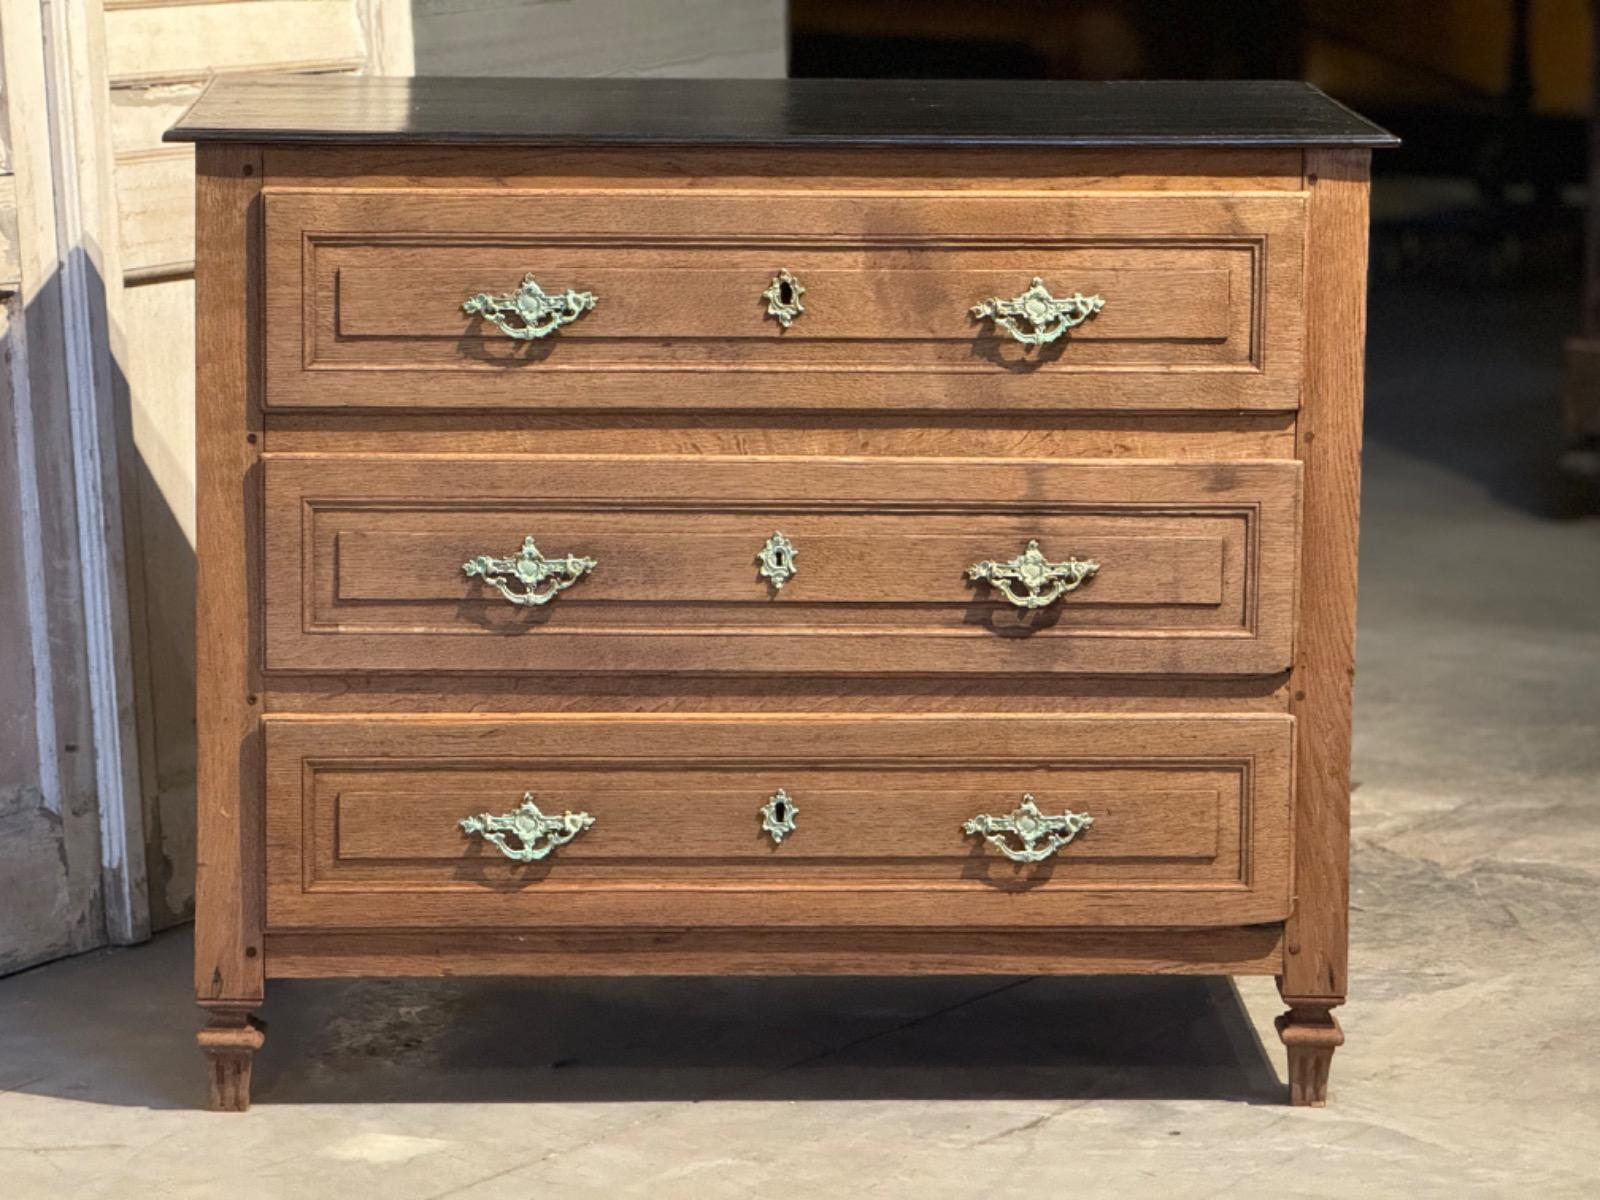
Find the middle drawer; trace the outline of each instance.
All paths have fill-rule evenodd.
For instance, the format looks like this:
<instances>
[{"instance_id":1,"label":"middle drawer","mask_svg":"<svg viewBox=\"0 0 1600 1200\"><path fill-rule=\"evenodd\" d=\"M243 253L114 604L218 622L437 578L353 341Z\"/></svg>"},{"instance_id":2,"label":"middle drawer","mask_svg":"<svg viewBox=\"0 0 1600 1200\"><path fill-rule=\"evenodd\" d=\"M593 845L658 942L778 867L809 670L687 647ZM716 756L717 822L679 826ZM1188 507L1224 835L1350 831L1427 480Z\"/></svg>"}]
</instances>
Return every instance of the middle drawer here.
<instances>
[{"instance_id":1,"label":"middle drawer","mask_svg":"<svg viewBox=\"0 0 1600 1200\"><path fill-rule=\"evenodd\" d=\"M1290 663L1300 466L1287 461L1209 462L623 457L266 455L266 667L273 670L449 672L913 673L1268 674Z\"/></svg>"}]
</instances>

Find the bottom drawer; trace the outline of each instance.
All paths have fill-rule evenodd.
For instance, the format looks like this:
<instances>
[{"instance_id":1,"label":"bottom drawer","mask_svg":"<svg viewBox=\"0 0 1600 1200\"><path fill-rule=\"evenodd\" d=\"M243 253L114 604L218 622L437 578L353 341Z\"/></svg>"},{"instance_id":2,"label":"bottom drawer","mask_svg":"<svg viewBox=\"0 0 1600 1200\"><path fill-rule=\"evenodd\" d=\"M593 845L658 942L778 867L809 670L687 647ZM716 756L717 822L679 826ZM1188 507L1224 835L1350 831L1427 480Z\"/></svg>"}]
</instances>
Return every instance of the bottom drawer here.
<instances>
[{"instance_id":1,"label":"bottom drawer","mask_svg":"<svg viewBox=\"0 0 1600 1200\"><path fill-rule=\"evenodd\" d=\"M835 717L716 715L342 718L266 717L267 920L269 928L595 927L1196 926L1249 924L1283 919L1288 909L1292 719L1286 716L1118 717L992 715Z\"/></svg>"}]
</instances>

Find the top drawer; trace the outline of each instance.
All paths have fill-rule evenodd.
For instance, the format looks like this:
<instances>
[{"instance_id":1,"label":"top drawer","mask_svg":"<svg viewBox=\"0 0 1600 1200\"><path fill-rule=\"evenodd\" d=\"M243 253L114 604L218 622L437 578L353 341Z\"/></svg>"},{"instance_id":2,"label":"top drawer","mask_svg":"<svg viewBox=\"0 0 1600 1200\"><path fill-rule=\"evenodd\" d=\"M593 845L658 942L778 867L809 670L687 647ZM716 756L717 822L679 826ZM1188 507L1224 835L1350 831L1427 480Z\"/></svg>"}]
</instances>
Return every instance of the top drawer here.
<instances>
[{"instance_id":1,"label":"top drawer","mask_svg":"<svg viewBox=\"0 0 1600 1200\"><path fill-rule=\"evenodd\" d=\"M1292 195L825 194L788 192L318 191L266 190L266 404L278 409L769 410L1291 410L1298 406L1301 370L1303 198ZM595 303L544 337L516 340L462 304L476 294L511 296L530 275L547 294L588 293ZM1050 342L1028 346L973 308L990 299L1020 299L1037 276L1055 298L1100 297L1104 306ZM781 270L799 282L803 309L785 329L763 296ZM1022 335L1037 332L1025 314L1012 322ZM1041 314L1046 335L1062 324Z\"/></svg>"}]
</instances>

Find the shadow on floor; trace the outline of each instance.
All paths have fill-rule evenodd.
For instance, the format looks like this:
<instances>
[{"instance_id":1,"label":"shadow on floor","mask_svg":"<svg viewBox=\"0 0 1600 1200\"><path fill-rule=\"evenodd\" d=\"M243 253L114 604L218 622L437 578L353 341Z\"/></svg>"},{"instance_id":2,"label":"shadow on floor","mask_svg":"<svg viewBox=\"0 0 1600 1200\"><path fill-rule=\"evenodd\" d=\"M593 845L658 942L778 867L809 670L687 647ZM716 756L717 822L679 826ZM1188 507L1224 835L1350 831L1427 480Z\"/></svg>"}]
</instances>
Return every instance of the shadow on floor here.
<instances>
[{"instance_id":1,"label":"shadow on floor","mask_svg":"<svg viewBox=\"0 0 1600 1200\"><path fill-rule=\"evenodd\" d=\"M254 1099L263 1105L364 1102L634 1102L699 1100L1050 1099L1210 1099L1281 1104L1284 1089L1232 983L1217 978L929 978L430 980L276 981L269 987L267 1044L255 1063ZM85 956L9 980L0 1009L6 1067L0 1087L114 1105L183 1109L203 1102L203 1067L192 1037L202 1018L188 999L188 935L179 930L146 947Z\"/></svg>"}]
</instances>

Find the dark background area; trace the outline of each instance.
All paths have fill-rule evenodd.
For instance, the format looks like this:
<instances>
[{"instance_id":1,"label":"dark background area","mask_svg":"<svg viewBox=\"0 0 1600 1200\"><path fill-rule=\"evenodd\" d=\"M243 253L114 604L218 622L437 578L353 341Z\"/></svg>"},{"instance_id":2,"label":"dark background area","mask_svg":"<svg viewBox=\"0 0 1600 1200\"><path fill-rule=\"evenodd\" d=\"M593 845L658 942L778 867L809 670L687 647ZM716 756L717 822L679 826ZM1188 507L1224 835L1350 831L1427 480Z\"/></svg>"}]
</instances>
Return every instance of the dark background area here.
<instances>
[{"instance_id":1,"label":"dark background area","mask_svg":"<svg viewBox=\"0 0 1600 1200\"><path fill-rule=\"evenodd\" d=\"M798 77L1105 79L1306 79L1399 135L1404 145L1374 155L1369 436L1468 475L1525 511L1565 515L1591 503L1589 486L1577 483L1557 465L1576 436L1562 412L1562 342L1581 330L1593 22L1589 0L1230 0L1223 4L1176 0L1011 0L1002 6L958 0L791 0L790 75Z\"/></svg>"},{"instance_id":2,"label":"dark background area","mask_svg":"<svg viewBox=\"0 0 1600 1200\"><path fill-rule=\"evenodd\" d=\"M1547 201L1586 178L1588 0L1345 0L1230 0L1218 4L1183 0L1077 0L1013 0L1002 6L961 0L791 0L790 74L795 77L1059 79L1306 79L1405 137L1405 145L1382 161L1387 172L1456 174L1523 198L1529 184Z\"/></svg>"}]
</instances>

